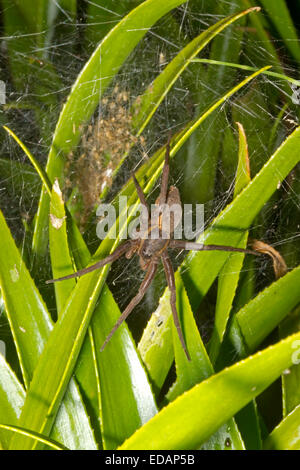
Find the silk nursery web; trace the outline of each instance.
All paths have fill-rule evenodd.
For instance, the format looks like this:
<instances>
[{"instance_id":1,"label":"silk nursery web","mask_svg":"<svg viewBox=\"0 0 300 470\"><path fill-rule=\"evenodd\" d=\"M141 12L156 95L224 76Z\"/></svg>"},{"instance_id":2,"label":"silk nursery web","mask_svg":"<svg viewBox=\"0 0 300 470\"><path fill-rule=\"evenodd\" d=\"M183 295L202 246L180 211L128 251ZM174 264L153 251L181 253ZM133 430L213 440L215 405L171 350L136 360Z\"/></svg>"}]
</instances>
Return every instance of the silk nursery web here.
<instances>
[{"instance_id":1,"label":"silk nursery web","mask_svg":"<svg viewBox=\"0 0 300 470\"><path fill-rule=\"evenodd\" d=\"M262 74L225 100L195 131L171 162L171 183L178 186L183 204L205 204L205 228L233 198L239 147L237 121L243 125L248 142L251 177L256 174L285 139L299 124L300 81L294 35L283 37L267 11L251 13L222 31L202 50L177 79L142 133L135 128L135 117L141 97L151 83L192 39L224 17L251 6L262 6L263 2L209 1L187 1L160 19L145 35L113 78L103 94L100 86L98 105L89 122L80 127L81 139L65 156L63 176L60 183L64 198L92 253L100 243L96 235L97 218L94 210L100 201L109 203L139 166L147 161L167 140L169 135L174 135L207 110L212 104L254 71L266 65L272 66L269 73ZM21 7L1 0L1 110L0 123L11 129L28 148L40 164L45 167L59 115L77 77L102 39L128 13L142 2L136 1L77 1L74 8L66 8L67 2L48 0L43 18L31 20ZM24 153L12 138L2 131L0 166L0 207L29 266L31 257L31 243L41 187L40 179ZM299 264L299 198L299 166L286 178L255 220L250 235L269 244L282 254L289 269ZM124 308L135 292L144 275L133 258L129 263L119 260L110 271L108 283L120 308ZM165 286L161 267L151 287L129 322L135 325L139 337L147 318L154 310ZM241 275L249 283L255 278L256 291L272 281L272 262L265 258L246 260ZM51 278L50 263L49 259L34 274L38 287L45 291L45 280ZM213 314L214 301L207 300L202 309L202 328L206 329ZM148 196L153 204L158 193L159 179ZM176 266L184 259L181 254L172 258ZM116 55L119 51L113 47L107 54Z\"/></svg>"}]
</instances>

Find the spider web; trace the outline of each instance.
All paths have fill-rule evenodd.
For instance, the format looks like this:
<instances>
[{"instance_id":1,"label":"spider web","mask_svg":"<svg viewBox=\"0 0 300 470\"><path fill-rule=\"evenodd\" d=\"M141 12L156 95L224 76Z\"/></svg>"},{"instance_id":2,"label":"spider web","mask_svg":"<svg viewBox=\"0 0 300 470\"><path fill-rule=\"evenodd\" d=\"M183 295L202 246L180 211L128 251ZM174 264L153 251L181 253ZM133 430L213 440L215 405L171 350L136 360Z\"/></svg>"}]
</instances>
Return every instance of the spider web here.
<instances>
[{"instance_id":1,"label":"spider web","mask_svg":"<svg viewBox=\"0 0 300 470\"><path fill-rule=\"evenodd\" d=\"M249 73L242 70L223 67L224 80L216 80L221 69L219 65L192 64L176 83L162 104L141 138L135 138L130 132L130 105L183 47L202 31L223 17L234 2L220 0L217 14L211 2L197 1L188 2L165 17L154 26L132 53L105 94L80 144L69 157L64 191L67 198L77 186L74 214L78 202L84 206L84 215L88 214L103 188L112 186L106 200L113 197L129 177L131 172L166 141L168 135L180 130L194 117ZM10 36L6 36L3 24L4 13L2 7L1 60L1 79L6 85L6 104L2 106L0 121L16 133L43 166L46 162L54 129L62 106L77 76L97 44L97 33L88 31L100 27L108 30L117 23L124 14L120 9L120 3L127 5L129 10L140 2L111 2L111 10L104 7L105 2L81 0L75 20L59 1L51 2L55 27L31 35L17 30ZM179 188L183 202L197 202L197 187L201 182L201 175L211 154L216 156L216 169L210 186L211 191L206 200L206 226L233 198L235 168L232 163L238 151L237 120L244 124L248 139L252 176L256 173L279 145L299 123L299 105L293 103L294 89L282 79L264 75L246 87L215 112L197 132L197 138L190 140L171 163L171 182ZM1 158L9 162L0 176L0 205L19 247L26 254L28 231L37 208L40 185L24 154L10 138L1 133ZM300 171L297 167L280 187L277 196L268 202L255 222L252 234L270 244L284 255L290 269L299 263L299 203ZM233 26L220 35L219 41L228 42L237 56L235 62L257 68L266 65L277 65L265 42L257 38L249 18ZM136 292L137 286L143 275L136 259L127 264L121 259L110 272L108 282L120 307L124 307ZM145 323L145 312L152 312L165 285L161 268L153 285L129 322L135 324L139 335ZM270 31L286 75L300 80L298 65L288 53L286 45L271 24ZM270 281L272 275L269 261L263 260L250 266L245 265L244 270L257 278L258 289ZM14 58L15 76L9 65L10 44L16 39L31 41L31 52L16 51ZM112 170L119 164L122 153L131 144L135 144L115 180L111 179ZM96 222L95 218L92 223L94 234L87 239L92 250L99 244L95 234ZM201 58L212 58L213 46L209 45L201 54ZM89 15L91 4L99 9L97 20ZM84 234L86 217L78 216L78 222ZM280 121L270 143L270 135L280 115ZM44 69L41 83L35 81L40 69ZM153 203L158 189L157 185L149 197ZM172 260L178 265L182 259L180 255ZM40 288L45 278L36 282ZM216 132L219 138L214 150Z\"/></svg>"}]
</instances>

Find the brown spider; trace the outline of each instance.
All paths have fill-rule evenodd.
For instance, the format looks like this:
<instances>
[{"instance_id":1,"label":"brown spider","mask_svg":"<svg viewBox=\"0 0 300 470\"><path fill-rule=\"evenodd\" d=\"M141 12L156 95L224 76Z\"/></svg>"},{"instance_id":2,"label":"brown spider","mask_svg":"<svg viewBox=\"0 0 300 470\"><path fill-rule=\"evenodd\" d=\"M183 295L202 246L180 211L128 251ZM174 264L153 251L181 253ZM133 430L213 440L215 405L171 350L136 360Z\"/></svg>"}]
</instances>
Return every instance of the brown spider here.
<instances>
[{"instance_id":1,"label":"brown spider","mask_svg":"<svg viewBox=\"0 0 300 470\"><path fill-rule=\"evenodd\" d=\"M173 268L168 253L168 247L182 250L205 251L210 251L214 250L232 252L237 252L253 254L260 254L255 251L228 246L218 245L203 245L198 243L179 240L171 239L176 223L171 219L169 235L162 231L162 226L163 210L161 211L159 221L159 237L155 239L151 238L151 234L158 225L151 226L150 219L150 211L143 191L133 174L134 182L140 201L148 216L148 228L145 232L141 231L137 239L126 241L111 254L93 265L66 276L56 279L46 281L46 283L51 283L72 278L79 277L115 261L124 254L128 260L136 253L139 255L141 269L147 272L135 297L130 302L106 338L101 348L102 351L122 322L127 318L134 308L140 303L151 283L156 273L158 265L161 259L163 265L169 289L171 294L170 301L174 321L178 334L179 338L188 360L191 360L185 342L180 324L176 306L176 288ZM162 175L160 193L155 203L155 207L159 210L163 205L170 206L174 204L181 204L179 192L175 186L171 186L168 190L169 167L170 137L166 146L165 160Z\"/></svg>"}]
</instances>

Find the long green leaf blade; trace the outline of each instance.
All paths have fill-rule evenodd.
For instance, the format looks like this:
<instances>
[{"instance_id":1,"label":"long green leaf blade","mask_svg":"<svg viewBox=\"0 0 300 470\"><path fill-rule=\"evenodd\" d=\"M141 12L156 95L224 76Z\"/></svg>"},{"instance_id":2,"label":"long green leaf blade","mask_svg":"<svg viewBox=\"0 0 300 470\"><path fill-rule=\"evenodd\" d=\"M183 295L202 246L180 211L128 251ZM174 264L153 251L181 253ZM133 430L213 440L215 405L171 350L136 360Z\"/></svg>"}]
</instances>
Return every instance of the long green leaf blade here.
<instances>
[{"instance_id":1,"label":"long green leaf blade","mask_svg":"<svg viewBox=\"0 0 300 470\"><path fill-rule=\"evenodd\" d=\"M0 423L9 423L14 425L17 424L25 398L25 392L22 386L9 366L2 355L0 353ZM11 436L0 431L0 441L4 449L7 449Z\"/></svg>"},{"instance_id":2,"label":"long green leaf blade","mask_svg":"<svg viewBox=\"0 0 300 470\"><path fill-rule=\"evenodd\" d=\"M220 272L215 317L214 328L209 346L209 352L212 363L215 364L225 333L231 310L233 301L237 287L241 269L243 264L244 254L233 253L224 265ZM237 196L241 190L250 182L250 174L248 148L245 132L242 125L238 122L239 132L239 157L235 185L234 196ZM240 248L246 248L247 244L248 233L245 233L239 245Z\"/></svg>"},{"instance_id":3,"label":"long green leaf blade","mask_svg":"<svg viewBox=\"0 0 300 470\"><path fill-rule=\"evenodd\" d=\"M36 440L42 443L55 450L70 450L54 440L45 437L37 433L18 426L14 426L2 424L0 422L0 429L4 429L5 430L14 432L18 434L27 436L35 441Z\"/></svg>"},{"instance_id":4,"label":"long green leaf blade","mask_svg":"<svg viewBox=\"0 0 300 470\"><path fill-rule=\"evenodd\" d=\"M300 61L300 52L299 39L286 2L283 0L276 0L275 2L271 0L260 0L261 3L279 32L287 48L291 53L295 59L295 60Z\"/></svg>"},{"instance_id":5,"label":"long green leaf blade","mask_svg":"<svg viewBox=\"0 0 300 470\"><path fill-rule=\"evenodd\" d=\"M249 351L254 351L268 335L285 317L300 301L300 293L298 288L300 281L300 267L298 267L288 273L263 291L236 314L229 335L233 337L235 328L238 327L242 334L246 346Z\"/></svg>"},{"instance_id":6,"label":"long green leaf blade","mask_svg":"<svg viewBox=\"0 0 300 470\"><path fill-rule=\"evenodd\" d=\"M51 333L53 326L51 318L43 301L26 267L14 242L1 211L0 213L0 228L1 240L3 248L0 252L0 284L8 319L14 339L25 383L28 388L40 356ZM55 424L54 431L60 440L66 439L72 444L72 448L96 448L93 435L77 386L71 383ZM76 429L77 433L63 435L67 428Z\"/></svg>"},{"instance_id":7,"label":"long green leaf blade","mask_svg":"<svg viewBox=\"0 0 300 470\"><path fill-rule=\"evenodd\" d=\"M174 324L172 328L173 332L173 340L175 356L176 372L177 378L175 383L171 388L167 395L168 400L171 401L183 393L212 375L214 371L196 324L183 283L178 272L176 274L176 287L177 309L181 324L185 336L187 347L192 361L187 360L185 353L179 340L177 331ZM233 418L216 432L205 444L202 448L207 449L242 450L246 448Z\"/></svg>"},{"instance_id":8,"label":"long green leaf blade","mask_svg":"<svg viewBox=\"0 0 300 470\"><path fill-rule=\"evenodd\" d=\"M125 323L119 328L115 335L101 354L100 349L105 339L120 315L120 311L109 290L105 285L91 323L95 342L95 351L99 374L101 398L101 429L104 449L115 449L119 445L142 425L158 412L147 376L139 358L133 341Z\"/></svg>"},{"instance_id":9,"label":"long green leaf blade","mask_svg":"<svg viewBox=\"0 0 300 470\"><path fill-rule=\"evenodd\" d=\"M300 405L282 420L270 434L264 443L264 450L300 450L300 438L299 434L300 418Z\"/></svg>"}]
</instances>

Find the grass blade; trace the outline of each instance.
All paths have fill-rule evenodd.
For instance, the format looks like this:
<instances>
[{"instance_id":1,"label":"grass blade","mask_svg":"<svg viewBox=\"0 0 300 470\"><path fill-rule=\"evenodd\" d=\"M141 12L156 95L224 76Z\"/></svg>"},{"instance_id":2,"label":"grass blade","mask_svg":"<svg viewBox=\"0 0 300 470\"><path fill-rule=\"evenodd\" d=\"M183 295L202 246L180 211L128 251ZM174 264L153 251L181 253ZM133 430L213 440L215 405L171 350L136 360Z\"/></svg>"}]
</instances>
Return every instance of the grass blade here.
<instances>
[{"instance_id":1,"label":"grass blade","mask_svg":"<svg viewBox=\"0 0 300 470\"><path fill-rule=\"evenodd\" d=\"M17 424L25 398L25 391L15 375L2 355L0 353L0 423L6 422L14 425ZM3 448L7 450L11 436L0 431L0 440Z\"/></svg>"},{"instance_id":2,"label":"grass blade","mask_svg":"<svg viewBox=\"0 0 300 470\"><path fill-rule=\"evenodd\" d=\"M18 426L14 426L2 424L0 424L0 429L3 429L14 432L18 434L26 436L41 443L46 445L54 450L70 450L59 443L51 439L47 438L44 437L44 436L32 431Z\"/></svg>"},{"instance_id":3,"label":"grass blade","mask_svg":"<svg viewBox=\"0 0 300 470\"><path fill-rule=\"evenodd\" d=\"M300 404L300 389L299 385L300 379L300 368L299 364L295 364L292 368L282 375L282 390L283 412L283 417L285 417L292 411ZM279 332L281 339L295 332L299 331L299 327L298 323L300 310L299 306L293 310L279 326Z\"/></svg>"},{"instance_id":4,"label":"grass blade","mask_svg":"<svg viewBox=\"0 0 300 470\"><path fill-rule=\"evenodd\" d=\"M215 315L214 329L212 335L209 345L209 353L212 363L215 364L225 333L238 283L243 262L245 256L242 254L232 253L228 260L223 266L219 276L217 299ZM247 139L243 126L239 123L237 123L239 130L239 153L238 166L236 174L234 196L235 198L250 181L250 172ZM246 231L239 245L240 248L246 248L247 244L248 234Z\"/></svg>"},{"instance_id":5,"label":"grass blade","mask_svg":"<svg viewBox=\"0 0 300 470\"><path fill-rule=\"evenodd\" d=\"M300 280L300 267L293 270L272 284L259 294L236 314L232 325L229 334L232 339L235 335L234 332L235 328L239 328L248 351L254 351L261 343L279 324L297 305L300 301L300 293L298 287Z\"/></svg>"},{"instance_id":6,"label":"grass blade","mask_svg":"<svg viewBox=\"0 0 300 470\"><path fill-rule=\"evenodd\" d=\"M142 425L158 412L146 373L137 354L135 346L128 329L125 323L121 326L103 352L99 352L106 336L120 316L120 311L109 290L105 286L92 319L92 327L95 343L95 351L99 374L101 398L101 426L104 449L115 449L119 445Z\"/></svg>"},{"instance_id":7,"label":"grass blade","mask_svg":"<svg viewBox=\"0 0 300 470\"><path fill-rule=\"evenodd\" d=\"M36 160L31 153L18 137L15 134L15 133L6 126L2 126L14 139L22 149L27 156L34 167L42 182L44 186L47 191L49 196L51 196L51 184L46 174L43 169Z\"/></svg>"},{"instance_id":8,"label":"grass blade","mask_svg":"<svg viewBox=\"0 0 300 470\"><path fill-rule=\"evenodd\" d=\"M187 347L191 357L191 361L188 361L180 343L174 323L172 327L177 380L170 390L167 395L168 400L172 401L177 397L197 384L206 379L214 373L214 371L199 333L182 280L178 271L176 277L177 309L186 341ZM204 445L201 449L220 449L245 450L244 444L234 419L231 419L216 432ZM168 295L166 300L169 300Z\"/></svg>"},{"instance_id":9,"label":"grass blade","mask_svg":"<svg viewBox=\"0 0 300 470\"><path fill-rule=\"evenodd\" d=\"M282 420L270 434L264 443L264 450L299 450L300 448L299 426L300 420L300 404L288 415Z\"/></svg>"},{"instance_id":10,"label":"grass blade","mask_svg":"<svg viewBox=\"0 0 300 470\"><path fill-rule=\"evenodd\" d=\"M50 207L49 234L51 263L53 278L61 277L70 274L74 272L72 260L69 251L68 242L66 232L66 215L61 191L57 180L56 179L53 185ZM57 311L58 316L76 283L76 279L71 279L63 283L55 283L54 286L56 298Z\"/></svg>"},{"instance_id":11,"label":"grass blade","mask_svg":"<svg viewBox=\"0 0 300 470\"><path fill-rule=\"evenodd\" d=\"M284 0L276 0L276 2L269 0L260 0L261 3L279 32L287 48L290 52L296 61L300 62L300 49L298 36L287 5Z\"/></svg>"},{"instance_id":12,"label":"grass blade","mask_svg":"<svg viewBox=\"0 0 300 470\"><path fill-rule=\"evenodd\" d=\"M228 67L234 68L247 71L251 71L253 72L258 70L258 69L252 66L245 65L228 62L220 61L217 60L197 58L198 59L194 59L190 62L197 63L202 63L206 64L223 66ZM281 79L297 86L299 86L300 84L299 80L295 79L294 78L282 73L276 72L270 70L266 70L263 74L272 77Z\"/></svg>"},{"instance_id":13,"label":"grass blade","mask_svg":"<svg viewBox=\"0 0 300 470\"><path fill-rule=\"evenodd\" d=\"M2 213L0 211L0 228L2 247L0 254L0 284L8 319L17 351L26 387L28 388L40 356L49 337L53 326L51 318L43 301L15 245ZM84 420L85 411L77 388L73 382L67 392L64 403L61 409L54 429L56 433L60 433L60 440L64 439L64 432L69 426L74 429L74 417L81 417L77 421L77 434L73 434L76 447L96 448L92 432L86 416Z\"/></svg>"}]
</instances>

